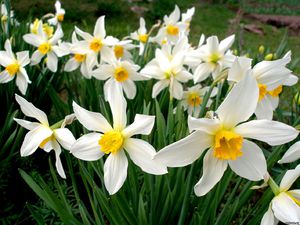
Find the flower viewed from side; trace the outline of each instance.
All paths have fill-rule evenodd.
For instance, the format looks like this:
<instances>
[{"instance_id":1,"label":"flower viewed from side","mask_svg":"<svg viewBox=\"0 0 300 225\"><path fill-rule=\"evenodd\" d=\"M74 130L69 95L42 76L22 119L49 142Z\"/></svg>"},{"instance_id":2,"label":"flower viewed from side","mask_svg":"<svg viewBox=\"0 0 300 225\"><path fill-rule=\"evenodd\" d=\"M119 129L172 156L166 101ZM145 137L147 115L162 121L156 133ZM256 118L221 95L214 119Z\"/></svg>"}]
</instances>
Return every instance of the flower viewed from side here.
<instances>
[{"instance_id":1,"label":"flower viewed from side","mask_svg":"<svg viewBox=\"0 0 300 225\"><path fill-rule=\"evenodd\" d=\"M293 190L289 190L295 181L299 178L300 174L300 164L295 169L289 170L286 172L282 179L279 188L276 184L273 188L276 193L274 198L272 200L267 211L262 218L261 225L274 225L278 224L278 220L284 223L289 224L300 224L300 189Z\"/></svg>"},{"instance_id":2,"label":"flower viewed from side","mask_svg":"<svg viewBox=\"0 0 300 225\"><path fill-rule=\"evenodd\" d=\"M156 49L155 58L151 61L141 70L141 74L145 76L159 80L153 87L152 94L152 98L154 98L165 88L169 87L170 98L174 98L179 100L182 99L183 93L183 88L180 82L184 83L193 78L192 74L185 69L183 65L185 56L183 51L180 52L173 57L169 57L165 55L163 51L159 49Z\"/></svg>"},{"instance_id":3,"label":"flower viewed from side","mask_svg":"<svg viewBox=\"0 0 300 225\"><path fill-rule=\"evenodd\" d=\"M134 122L130 125L126 126L127 122L126 113L127 104L125 99L122 94L122 90L116 86L111 90L113 94L108 100L110 105L113 117L113 125L112 127L102 114L88 111L73 102L73 106L75 114L80 123L87 129L94 132L83 135L77 140L71 149L71 153L77 158L88 161L94 161L99 159L106 154L108 155L104 164L104 182L106 188L111 195L116 193L121 188L127 177L127 173L128 161L125 153L126 151L132 161L144 171L148 173L159 175L160 174L165 174L167 171L166 167L153 159L156 152L154 148L146 141L131 137L138 134L149 135L154 125L154 116L136 114Z\"/></svg>"},{"instance_id":4,"label":"flower viewed from side","mask_svg":"<svg viewBox=\"0 0 300 225\"><path fill-rule=\"evenodd\" d=\"M50 24L44 23L43 24L43 31L47 34L48 38L51 38L53 36L54 30L53 26L48 25ZM40 21L39 19L35 19L33 23L30 24L30 32L37 35L38 33L38 29Z\"/></svg>"},{"instance_id":5,"label":"flower viewed from side","mask_svg":"<svg viewBox=\"0 0 300 225\"><path fill-rule=\"evenodd\" d=\"M201 104L203 100L205 93L208 92L209 88L210 87L201 87L200 83L194 86L187 89L189 90L183 92L183 98L181 102L185 110L187 110L189 115L196 117L199 115L201 107ZM217 93L217 88L214 88L210 96L210 98L214 97ZM209 99L207 105L208 108L211 105L212 101L213 100Z\"/></svg>"},{"instance_id":6,"label":"flower viewed from side","mask_svg":"<svg viewBox=\"0 0 300 225\"><path fill-rule=\"evenodd\" d=\"M228 166L238 175L249 180L256 181L263 179L267 171L266 161L262 150L253 142L246 139L255 139L272 145L278 145L286 143L292 140L298 135L298 131L292 127L280 122L265 120L254 120L246 122L254 113L259 95L259 91L253 76L247 75L243 80L236 84L216 111L214 118L203 118L197 119L190 116L188 120L189 129L192 133L185 138L166 147L157 153L155 159L170 167L180 167L188 165L192 163L196 160L208 149L203 161L203 174L199 182L195 185L194 190L197 196L202 196L209 192L220 180Z\"/></svg>"},{"instance_id":7,"label":"flower viewed from side","mask_svg":"<svg viewBox=\"0 0 300 225\"><path fill-rule=\"evenodd\" d=\"M28 156L32 154L39 148L43 149L44 151L49 152L53 149L55 151L56 161L56 167L57 171L62 178L66 178L66 176L60 159L61 149L60 144L68 151L76 140L70 130L66 128L62 128L56 124L49 126L49 122L45 113L37 108L31 103L25 99L17 95L15 96L16 100L20 106L23 113L28 117L34 118L38 120L38 122L31 122L26 120L14 118L15 121L24 128L29 130L24 139L20 152L22 157Z\"/></svg>"},{"instance_id":8,"label":"flower viewed from side","mask_svg":"<svg viewBox=\"0 0 300 225\"><path fill-rule=\"evenodd\" d=\"M96 66L97 62L96 58L92 57L91 58L89 54L82 54L82 52L77 48L72 46L76 46L79 42L79 40L78 40L75 32L73 32L72 37L72 42L69 46L70 53L72 54L72 57L67 61L65 65L64 70L68 72L74 71L80 67L80 71L82 75L86 78L90 79L92 76L91 71L92 73L92 69Z\"/></svg>"},{"instance_id":9,"label":"flower viewed from side","mask_svg":"<svg viewBox=\"0 0 300 225\"><path fill-rule=\"evenodd\" d=\"M61 5L60 1L57 0L55 4L55 7L56 13L53 18L49 19L48 22L51 25L55 25L55 26L60 23L63 22L65 14L65 10L61 7Z\"/></svg>"},{"instance_id":10,"label":"flower viewed from side","mask_svg":"<svg viewBox=\"0 0 300 225\"><path fill-rule=\"evenodd\" d=\"M46 63L47 67L50 71L55 72L57 71L58 57L61 57L68 54L69 53L68 49L63 47L62 45L58 45L58 43L63 36L63 32L60 26L57 27L57 29L52 37L50 39L47 35L43 30L43 25L42 21L40 21L38 26L38 30L37 34L32 34L32 33L23 35L23 38L27 43L34 46L38 48L33 54L31 58L31 64L34 65L39 64L42 59L42 58L46 57Z\"/></svg>"},{"instance_id":11,"label":"flower viewed from side","mask_svg":"<svg viewBox=\"0 0 300 225\"><path fill-rule=\"evenodd\" d=\"M228 73L228 80L231 81L237 82L244 78L247 73L251 74L255 77L259 91L259 97L255 113L258 119L267 119L271 120L273 117L273 111L278 107L279 101L279 95L282 91L283 86L291 86L297 83L298 79L286 66L291 60L291 53L289 52L281 59L270 61L263 61L258 63L251 69L251 64L252 60L248 58L242 57L237 57L234 62Z\"/></svg>"},{"instance_id":12,"label":"flower viewed from side","mask_svg":"<svg viewBox=\"0 0 300 225\"><path fill-rule=\"evenodd\" d=\"M196 57L198 57L201 61L199 65L194 72L194 83L200 82L208 78L211 73L214 80L218 78L218 76L222 70L230 66L235 58L231 54L226 52L232 45L235 39L235 35L231 35L219 43L218 37L214 36L208 37L205 44L199 47L197 51Z\"/></svg>"},{"instance_id":13,"label":"flower viewed from side","mask_svg":"<svg viewBox=\"0 0 300 225\"><path fill-rule=\"evenodd\" d=\"M73 50L82 54L87 54L94 58L93 60L97 60L95 61L98 62L98 54L101 53L101 58L105 58L105 54L110 50L109 47L115 45L118 41L117 39L112 37L113 36L106 36L105 23L105 16L101 16L97 21L95 25L93 35L90 34L81 30L77 27L75 27L75 31L83 40L78 42L78 43L74 48Z\"/></svg>"},{"instance_id":14,"label":"flower viewed from side","mask_svg":"<svg viewBox=\"0 0 300 225\"><path fill-rule=\"evenodd\" d=\"M4 67L6 69L0 73L0 83L6 83L12 80L16 77L16 84L18 88L23 95L25 95L28 85L28 83L32 83L31 82L24 67L30 63L29 55L28 51L17 52L16 55L12 52L12 48L11 44L9 40L6 40L5 45L4 47L5 51L0 51L0 65Z\"/></svg>"},{"instance_id":15,"label":"flower viewed from side","mask_svg":"<svg viewBox=\"0 0 300 225\"><path fill-rule=\"evenodd\" d=\"M111 50L109 59L106 64L101 64L96 70L92 71L92 75L97 79L102 80L107 80L104 85L104 89L105 99L107 100L112 93L111 91L113 86L117 86L123 89L128 99L133 99L136 95L136 86L134 81L146 80L148 78L141 75L137 72L140 68L139 66L128 61L123 61L116 58L113 51Z\"/></svg>"},{"instance_id":16,"label":"flower viewed from side","mask_svg":"<svg viewBox=\"0 0 300 225\"><path fill-rule=\"evenodd\" d=\"M138 30L134 32L130 35L133 40L139 41L139 55L142 55L144 51L145 45L149 40L149 34L147 32L146 26L144 18L141 17L140 20L140 26Z\"/></svg>"}]
</instances>

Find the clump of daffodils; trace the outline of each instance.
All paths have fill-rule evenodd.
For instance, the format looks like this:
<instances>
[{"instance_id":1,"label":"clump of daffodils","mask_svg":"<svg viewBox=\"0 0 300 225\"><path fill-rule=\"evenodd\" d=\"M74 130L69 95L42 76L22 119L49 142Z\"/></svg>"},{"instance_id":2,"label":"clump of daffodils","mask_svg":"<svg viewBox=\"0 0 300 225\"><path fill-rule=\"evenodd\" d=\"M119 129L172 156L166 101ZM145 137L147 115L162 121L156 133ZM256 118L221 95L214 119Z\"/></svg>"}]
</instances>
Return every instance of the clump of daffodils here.
<instances>
[{"instance_id":1,"label":"clump of daffodils","mask_svg":"<svg viewBox=\"0 0 300 225\"><path fill-rule=\"evenodd\" d=\"M292 57L290 51L281 57L267 56L262 60L253 59L234 53L231 49L235 40L234 34L222 40L215 36L206 37L202 34L196 47L189 42L190 24L196 8L192 8L181 14L177 5L171 14L164 16L162 23L155 25L148 30L144 18L139 19L139 28L120 40L106 33L105 16L98 17L92 34L75 27L70 41L64 37L62 26L65 11L57 0L55 6L56 12L34 20L28 27L28 33L23 35L23 40L34 48L33 52L28 49L17 51L13 36L5 41L4 50L0 51L0 83L6 83L15 79L19 91L25 98L16 94L15 99L24 115L37 120L36 122L15 118L17 123L28 130L20 150L21 156L29 156L39 149L49 152L53 149L56 159L56 168L62 179L67 177L60 156L64 148L73 157L86 161L104 160L103 174L104 186L110 195L117 193L122 187L127 177L128 163L131 161L144 172L156 175L163 175L168 173L167 167L183 167L194 163L203 156L203 171L200 179L195 183L194 192L196 196L203 196L210 192L222 178L226 170L230 169L239 176L251 181L260 181L269 176L267 166L268 157L262 149L262 142L267 146L279 146L293 141L299 134L298 129L277 120L274 111L278 108L280 95L286 86L293 86L298 82L298 78L288 67ZM80 98L72 103L73 114L51 125L45 113L26 100L26 93L34 91L27 85L36 80L30 80L29 66L48 70L58 76L61 71L69 72L68 76L82 75L82 83L88 79L101 85L101 92L94 98L103 98L111 108L112 124L108 115L88 110L91 106L80 103ZM145 137L154 133L155 115L140 114L140 109L135 105L126 106L138 97L145 96L145 106L161 99L172 102L171 107L185 109L186 120L174 122L187 124L189 132L186 136L158 150L153 143L146 141ZM262 221L263 225L276 224L277 220L287 223L300 221L300 194L298 190L289 190L300 174L300 166L287 171L279 186L269 177L268 183L275 195ZM278 163L290 163L300 158L300 142L295 142ZM65 125L72 123L77 118L83 129L81 135L76 137ZM1 23L6 22L9 13L3 4L1 10ZM265 46L259 46L259 55L265 54ZM135 115L133 123L129 119L131 114Z\"/></svg>"}]
</instances>

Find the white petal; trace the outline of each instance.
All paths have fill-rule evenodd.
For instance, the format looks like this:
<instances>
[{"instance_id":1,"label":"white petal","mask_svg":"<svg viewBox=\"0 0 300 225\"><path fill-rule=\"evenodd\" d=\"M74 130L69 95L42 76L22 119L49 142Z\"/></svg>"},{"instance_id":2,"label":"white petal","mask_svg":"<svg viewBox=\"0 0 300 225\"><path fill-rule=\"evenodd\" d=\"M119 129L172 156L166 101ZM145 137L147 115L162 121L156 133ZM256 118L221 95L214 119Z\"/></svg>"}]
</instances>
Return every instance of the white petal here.
<instances>
[{"instance_id":1,"label":"white petal","mask_svg":"<svg viewBox=\"0 0 300 225\"><path fill-rule=\"evenodd\" d=\"M76 140L70 130L66 128L58 128L53 131L56 139L66 150L70 150L72 146L75 142Z\"/></svg>"},{"instance_id":2,"label":"white petal","mask_svg":"<svg viewBox=\"0 0 300 225\"><path fill-rule=\"evenodd\" d=\"M262 119L272 120L273 116L273 108L272 104L267 97L264 97L264 98L259 101L258 100L257 106L255 110L255 114L257 118L257 119L261 120Z\"/></svg>"},{"instance_id":3,"label":"white petal","mask_svg":"<svg viewBox=\"0 0 300 225\"><path fill-rule=\"evenodd\" d=\"M155 149L150 144L145 141L138 139L132 138L128 138L124 144L124 148L128 153L132 161L144 171L151 174L159 175L167 173L167 169L164 165L153 159L153 158L156 153Z\"/></svg>"},{"instance_id":4,"label":"white petal","mask_svg":"<svg viewBox=\"0 0 300 225\"><path fill-rule=\"evenodd\" d=\"M25 137L23 143L21 147L21 157L28 156L34 153L39 146L44 140L52 135L52 130L42 125L41 125L28 132Z\"/></svg>"},{"instance_id":5,"label":"white petal","mask_svg":"<svg viewBox=\"0 0 300 225\"><path fill-rule=\"evenodd\" d=\"M293 162L299 159L300 157L300 143L299 141L295 143L285 152L285 153L281 160L278 161L278 163L288 163Z\"/></svg>"},{"instance_id":6,"label":"white petal","mask_svg":"<svg viewBox=\"0 0 300 225\"><path fill-rule=\"evenodd\" d=\"M271 205L270 205L267 211L264 215L260 224L261 225L275 225L277 224L275 220L273 212L271 208Z\"/></svg>"},{"instance_id":7,"label":"white petal","mask_svg":"<svg viewBox=\"0 0 300 225\"><path fill-rule=\"evenodd\" d=\"M36 127L40 125L40 123L27 121L25 120L14 118L14 122L15 121L20 125L26 129L31 130L35 129Z\"/></svg>"},{"instance_id":8,"label":"white petal","mask_svg":"<svg viewBox=\"0 0 300 225\"><path fill-rule=\"evenodd\" d=\"M75 58L70 58L67 62L64 67L64 71L70 72L76 70L80 65L81 64L74 59Z\"/></svg>"},{"instance_id":9,"label":"white petal","mask_svg":"<svg viewBox=\"0 0 300 225\"><path fill-rule=\"evenodd\" d=\"M300 208L286 193L282 192L272 200L272 209L276 218L285 223L296 222L300 222Z\"/></svg>"},{"instance_id":10,"label":"white petal","mask_svg":"<svg viewBox=\"0 0 300 225\"><path fill-rule=\"evenodd\" d=\"M62 30L61 26L57 26L57 28L54 34L49 41L52 45L55 45L63 36L64 35Z\"/></svg>"},{"instance_id":11,"label":"white petal","mask_svg":"<svg viewBox=\"0 0 300 225\"><path fill-rule=\"evenodd\" d=\"M235 39L235 35L231 35L220 42L219 49L222 52L224 52L228 50L232 45Z\"/></svg>"},{"instance_id":12,"label":"white petal","mask_svg":"<svg viewBox=\"0 0 300 225\"><path fill-rule=\"evenodd\" d=\"M9 82L14 79L15 76L12 76L5 70L1 72L0 75L0 83L5 83Z\"/></svg>"},{"instance_id":13,"label":"white petal","mask_svg":"<svg viewBox=\"0 0 300 225\"><path fill-rule=\"evenodd\" d=\"M76 117L83 126L87 129L91 131L98 131L104 133L109 131L113 129L112 128L108 122L104 117L102 114L94 112L89 111L81 107L75 102L73 100L73 109L76 116Z\"/></svg>"},{"instance_id":14,"label":"white petal","mask_svg":"<svg viewBox=\"0 0 300 225\"><path fill-rule=\"evenodd\" d=\"M61 152L61 148L59 144L58 145L57 141L52 141L52 145L55 152L56 162L57 163L55 163L58 174L63 178L66 179L66 177L62 164L60 157Z\"/></svg>"},{"instance_id":15,"label":"white petal","mask_svg":"<svg viewBox=\"0 0 300 225\"><path fill-rule=\"evenodd\" d=\"M24 51L16 53L18 62L20 63L22 67L24 67L30 63L29 52L30 51Z\"/></svg>"},{"instance_id":16,"label":"white petal","mask_svg":"<svg viewBox=\"0 0 300 225\"><path fill-rule=\"evenodd\" d=\"M106 36L105 25L105 16L101 16L101 17L97 19L94 30L94 33L93 33L95 37L105 38L104 37Z\"/></svg>"},{"instance_id":17,"label":"white petal","mask_svg":"<svg viewBox=\"0 0 300 225\"><path fill-rule=\"evenodd\" d=\"M96 70L92 71L92 76L93 76L97 79L101 80L105 80L114 75L114 67L111 65L100 65Z\"/></svg>"},{"instance_id":18,"label":"white petal","mask_svg":"<svg viewBox=\"0 0 300 225\"><path fill-rule=\"evenodd\" d=\"M137 134L148 135L150 134L153 128L155 120L155 116L151 116L147 115L136 114L135 118L133 123L128 126L122 131L122 135L126 137L130 137Z\"/></svg>"},{"instance_id":19,"label":"white petal","mask_svg":"<svg viewBox=\"0 0 300 225\"><path fill-rule=\"evenodd\" d=\"M244 79L236 84L232 89L223 102L219 107L217 111L218 116L226 128L232 128L237 124L241 122L245 121L254 113L258 100L258 96L259 92L256 80L254 78L251 74L247 74Z\"/></svg>"},{"instance_id":20,"label":"white petal","mask_svg":"<svg viewBox=\"0 0 300 225\"><path fill-rule=\"evenodd\" d=\"M183 89L182 84L178 82L178 81L174 79L173 82L173 84L171 80L171 83L172 85L170 85L170 95L174 97L174 98L178 100L182 99L183 93Z\"/></svg>"},{"instance_id":21,"label":"white petal","mask_svg":"<svg viewBox=\"0 0 300 225\"><path fill-rule=\"evenodd\" d=\"M188 123L189 131L191 132L197 130L201 130L209 134L214 135L221 125L219 121L214 119L202 118L198 119L191 116L189 116L188 119Z\"/></svg>"},{"instance_id":22,"label":"white petal","mask_svg":"<svg viewBox=\"0 0 300 225\"><path fill-rule=\"evenodd\" d=\"M295 169L289 170L286 172L281 181L280 186L280 190L283 191L287 191L293 184L298 178L300 175L300 165L298 165Z\"/></svg>"},{"instance_id":23,"label":"white petal","mask_svg":"<svg viewBox=\"0 0 300 225\"><path fill-rule=\"evenodd\" d=\"M16 100L20 106L20 107L22 111L26 116L31 117L36 119L44 125L47 126L49 126L47 117L45 113L39 109L35 107L32 103L28 102L27 100L20 96L16 94L15 96Z\"/></svg>"},{"instance_id":24,"label":"white petal","mask_svg":"<svg viewBox=\"0 0 300 225\"><path fill-rule=\"evenodd\" d=\"M26 78L22 73L18 73L17 76L16 80L16 84L18 88L23 95L25 95L28 85L27 79Z\"/></svg>"},{"instance_id":25,"label":"white petal","mask_svg":"<svg viewBox=\"0 0 300 225\"><path fill-rule=\"evenodd\" d=\"M213 141L213 137L201 131L197 131L180 140L165 147L156 154L155 158L161 162L165 165L169 167L182 167L188 165L192 163L200 157L204 150L211 146Z\"/></svg>"},{"instance_id":26,"label":"white petal","mask_svg":"<svg viewBox=\"0 0 300 225\"><path fill-rule=\"evenodd\" d=\"M110 154L106 161L105 160L104 169L104 180L105 186L109 193L111 195L115 194L122 186L126 179L127 175L127 173L128 161L124 152L124 150L121 150L115 154Z\"/></svg>"},{"instance_id":27,"label":"white petal","mask_svg":"<svg viewBox=\"0 0 300 225\"><path fill-rule=\"evenodd\" d=\"M263 179L265 174L267 174L267 167L266 160L262 151L255 143L248 141L244 139L242 149L243 155L239 157L235 160L228 160L229 165L232 170L238 175L249 180L256 181Z\"/></svg>"},{"instance_id":28,"label":"white petal","mask_svg":"<svg viewBox=\"0 0 300 225\"><path fill-rule=\"evenodd\" d=\"M241 135L245 138L249 138L259 140L267 143L270 145L280 145L288 142L291 141L296 138L299 133L296 129L290 126L280 122L267 120L253 120L239 125L235 128L235 132Z\"/></svg>"},{"instance_id":29,"label":"white petal","mask_svg":"<svg viewBox=\"0 0 300 225\"><path fill-rule=\"evenodd\" d=\"M114 129L117 129L122 130L125 128L127 121L127 115L126 113L127 103L123 95L123 93L121 87L116 84L116 82L112 82L112 85L109 87L110 89L111 90L107 90L111 93L108 97L108 99L112 113L113 117L113 121L114 125L113 124Z\"/></svg>"},{"instance_id":30,"label":"white petal","mask_svg":"<svg viewBox=\"0 0 300 225\"><path fill-rule=\"evenodd\" d=\"M127 98L129 99L133 99L136 95L136 87L135 83L131 80L127 80L121 83L124 91L126 95Z\"/></svg>"},{"instance_id":31,"label":"white petal","mask_svg":"<svg viewBox=\"0 0 300 225\"><path fill-rule=\"evenodd\" d=\"M200 82L206 79L207 79L207 78L213 70L210 64L208 63L201 63L196 69L194 73L194 83Z\"/></svg>"},{"instance_id":32,"label":"white petal","mask_svg":"<svg viewBox=\"0 0 300 225\"><path fill-rule=\"evenodd\" d=\"M220 160L214 157L213 155L213 151L211 148L206 154L204 157L203 164L203 174L201 178L194 188L195 194L198 196L203 196L206 194L219 182L227 168L227 161L225 160Z\"/></svg>"},{"instance_id":33,"label":"white petal","mask_svg":"<svg viewBox=\"0 0 300 225\"><path fill-rule=\"evenodd\" d=\"M219 50L219 44L218 37L216 36L210 36L212 37L208 37L207 40L207 45L206 43L209 52L212 53L218 52Z\"/></svg>"},{"instance_id":34,"label":"white petal","mask_svg":"<svg viewBox=\"0 0 300 225\"><path fill-rule=\"evenodd\" d=\"M43 42L39 36L34 34L25 34L23 37L24 41L31 45L36 46L34 47L39 47Z\"/></svg>"},{"instance_id":35,"label":"white petal","mask_svg":"<svg viewBox=\"0 0 300 225\"><path fill-rule=\"evenodd\" d=\"M56 72L57 70L58 59L54 52L48 52L47 55L47 61L46 63L49 70L53 72Z\"/></svg>"},{"instance_id":36,"label":"white petal","mask_svg":"<svg viewBox=\"0 0 300 225\"><path fill-rule=\"evenodd\" d=\"M33 54L31 58L31 63L32 65L36 65L36 64L40 63L41 60L44 56L45 55L39 52L41 51L37 50L33 53Z\"/></svg>"},{"instance_id":37,"label":"white petal","mask_svg":"<svg viewBox=\"0 0 300 225\"><path fill-rule=\"evenodd\" d=\"M160 80L162 81L158 81L153 87L152 92L152 98L156 98L157 95L165 88L169 85L169 81L167 80Z\"/></svg>"},{"instance_id":38,"label":"white petal","mask_svg":"<svg viewBox=\"0 0 300 225\"><path fill-rule=\"evenodd\" d=\"M72 146L70 150L70 154L71 153L77 158L87 161L95 161L101 158L104 154L100 149L99 141L102 135L98 133L91 133L84 135L77 140Z\"/></svg>"}]
</instances>

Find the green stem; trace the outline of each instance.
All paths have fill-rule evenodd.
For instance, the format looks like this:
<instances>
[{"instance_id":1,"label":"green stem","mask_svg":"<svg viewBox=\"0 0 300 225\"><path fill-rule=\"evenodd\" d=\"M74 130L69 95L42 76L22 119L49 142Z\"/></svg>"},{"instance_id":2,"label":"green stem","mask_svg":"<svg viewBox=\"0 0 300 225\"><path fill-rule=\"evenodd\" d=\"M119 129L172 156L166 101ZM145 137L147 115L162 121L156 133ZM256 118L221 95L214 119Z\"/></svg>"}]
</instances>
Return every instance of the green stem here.
<instances>
[{"instance_id":1,"label":"green stem","mask_svg":"<svg viewBox=\"0 0 300 225\"><path fill-rule=\"evenodd\" d=\"M64 119L61 120L49 127L53 130L54 129L60 128L62 124L64 121Z\"/></svg>"},{"instance_id":2,"label":"green stem","mask_svg":"<svg viewBox=\"0 0 300 225\"><path fill-rule=\"evenodd\" d=\"M268 181L268 184L270 187L275 196L279 194L280 193L280 189L278 185L276 183L272 178L271 176Z\"/></svg>"}]
</instances>

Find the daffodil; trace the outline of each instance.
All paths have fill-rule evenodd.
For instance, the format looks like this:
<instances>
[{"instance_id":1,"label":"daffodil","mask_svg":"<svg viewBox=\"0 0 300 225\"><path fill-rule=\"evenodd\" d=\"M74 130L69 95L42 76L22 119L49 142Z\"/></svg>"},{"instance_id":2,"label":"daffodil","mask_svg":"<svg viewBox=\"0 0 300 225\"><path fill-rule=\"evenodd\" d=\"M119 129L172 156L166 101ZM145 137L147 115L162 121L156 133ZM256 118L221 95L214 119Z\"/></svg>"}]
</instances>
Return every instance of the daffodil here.
<instances>
[{"instance_id":1,"label":"daffodil","mask_svg":"<svg viewBox=\"0 0 300 225\"><path fill-rule=\"evenodd\" d=\"M38 64L41 60L42 58L46 57L46 63L47 67L50 71L55 72L57 71L58 57L61 57L68 54L69 53L68 49L64 48L62 45L58 45L58 44L60 40L63 36L63 32L60 26L57 27L57 29L52 37L50 39L47 35L43 30L43 25L42 21L40 21L38 27L38 29L37 34L31 34L33 33L23 35L23 38L27 43L34 46L38 48L33 54L31 58L31 64L34 65Z\"/></svg>"},{"instance_id":2,"label":"daffodil","mask_svg":"<svg viewBox=\"0 0 300 225\"><path fill-rule=\"evenodd\" d=\"M52 37L54 32L54 28L48 24L47 23L43 23L43 31L47 34L48 38L51 38ZM37 35L38 33L38 29L40 21L39 19L35 19L33 23L31 24L30 25L30 32Z\"/></svg>"},{"instance_id":3,"label":"daffodil","mask_svg":"<svg viewBox=\"0 0 300 225\"><path fill-rule=\"evenodd\" d=\"M164 17L164 21L163 25L158 32L156 36L151 40L153 40L160 44L164 44L164 41L174 43L176 43L181 36L184 35L187 26L188 25L183 22L180 21L180 11L177 5L176 5L174 10L169 16L165 15Z\"/></svg>"},{"instance_id":4,"label":"daffodil","mask_svg":"<svg viewBox=\"0 0 300 225\"><path fill-rule=\"evenodd\" d=\"M228 166L238 175L247 179L254 181L262 179L267 172L266 160L262 151L255 143L246 139L255 139L272 145L278 145L286 143L292 140L298 135L298 131L294 128L285 124L278 122L266 120L254 120L246 122L254 112L258 100L259 92L256 82L253 76L247 75L244 79L235 85L211 118L203 118L197 119L190 116L188 120L189 129L192 133L185 138L166 147L159 151L155 157L159 161L169 167L180 167L188 165L192 163L202 155L207 148L208 150L204 157L203 166L203 174L199 182L195 185L194 190L197 196L203 196L208 192L219 182Z\"/></svg>"},{"instance_id":5,"label":"daffodil","mask_svg":"<svg viewBox=\"0 0 300 225\"><path fill-rule=\"evenodd\" d=\"M185 110L187 110L189 115L193 115L196 117L199 115L201 107L205 93L207 93L209 89L209 87L201 87L200 83L194 86L187 89L189 90L183 92L183 98L181 102ZM210 98L211 98L215 96L217 93L217 88L214 88L210 96ZM213 100L209 99L207 103L207 107L209 107L211 105L212 101Z\"/></svg>"},{"instance_id":6,"label":"daffodil","mask_svg":"<svg viewBox=\"0 0 300 225\"><path fill-rule=\"evenodd\" d=\"M300 189L293 190L289 190L295 181L299 178L300 174L300 164L295 169L289 170L286 172L282 179L279 187L275 184L272 185L276 186L272 188L275 195L277 195L272 199L267 211L262 218L261 225L274 225L278 224L278 220L284 223L289 224L300 224Z\"/></svg>"},{"instance_id":7,"label":"daffodil","mask_svg":"<svg viewBox=\"0 0 300 225\"><path fill-rule=\"evenodd\" d=\"M273 117L273 111L278 107L279 101L279 95L282 91L283 85L289 86L293 85L298 82L298 78L290 72L292 71L285 67L290 62L291 58L291 53L289 52L281 59L270 61L264 61L257 63L252 69L251 64L252 60L248 58L242 57L237 57L234 62L228 73L228 80L236 82L240 81L245 75L249 73L253 75L257 81L257 85L259 89L259 97L255 113L258 119L267 119L271 120Z\"/></svg>"},{"instance_id":8,"label":"daffodil","mask_svg":"<svg viewBox=\"0 0 300 225\"><path fill-rule=\"evenodd\" d=\"M95 25L93 35L90 34L81 30L77 27L75 27L75 31L83 40L79 42L78 43L74 48L73 50L81 53L82 54L89 54L91 58L92 56L98 63L98 54L101 53L101 58L105 58L105 54L109 51L109 46L111 46L115 45L118 41L117 39L112 37L113 36L106 36L105 23L105 16L101 16L97 21Z\"/></svg>"},{"instance_id":9,"label":"daffodil","mask_svg":"<svg viewBox=\"0 0 300 225\"><path fill-rule=\"evenodd\" d=\"M92 72L92 74L96 79L103 80L107 80L104 85L104 89L105 99L107 100L112 93L112 86L117 86L124 90L125 94L126 94L127 98L132 99L136 96L136 86L134 82L148 79L137 72L140 68L139 66L128 61L123 61L115 57L115 53L111 50L109 59L106 64L101 64L97 69Z\"/></svg>"},{"instance_id":10,"label":"daffodil","mask_svg":"<svg viewBox=\"0 0 300 225\"><path fill-rule=\"evenodd\" d=\"M136 46L132 44L132 40L123 40L119 41L119 39L112 47L114 53L116 58L119 59L130 61L132 60L132 53L131 55L130 50L134 49Z\"/></svg>"},{"instance_id":11,"label":"daffodil","mask_svg":"<svg viewBox=\"0 0 300 225\"><path fill-rule=\"evenodd\" d=\"M5 48L5 51L0 51L0 65L4 67L5 69L0 74L0 83L6 83L12 80L16 77L16 84L18 88L23 95L25 95L28 85L28 83L32 83L31 82L24 67L30 63L29 55L28 51L17 52L16 55L12 52L12 48L11 44L9 40L6 40L4 48Z\"/></svg>"},{"instance_id":12,"label":"daffodil","mask_svg":"<svg viewBox=\"0 0 300 225\"><path fill-rule=\"evenodd\" d=\"M140 20L140 26L138 30L134 32L130 35L133 40L135 40L139 41L139 55L142 55L144 51L145 45L150 39L149 38L149 34L147 32L146 26L144 18L141 17Z\"/></svg>"},{"instance_id":13,"label":"daffodil","mask_svg":"<svg viewBox=\"0 0 300 225\"><path fill-rule=\"evenodd\" d=\"M111 126L108 121L104 118L102 114L88 111L73 102L73 108L76 116L80 123L87 129L94 132L83 135L83 136L78 139L72 147L70 152L77 158L88 161L94 161L102 158L105 154L108 155L104 164L104 183L106 188L111 195L116 193L121 188L127 177L127 173L128 161L125 152L127 152L132 161L144 171L153 174L163 174L167 172L166 167L152 159L157 151L147 142L141 139L133 138L133 136L139 134L146 135L150 134L154 124L154 116L136 114L133 124L127 126L126 111L127 104L122 92L118 87L112 90L114 94L108 99L111 109L113 117L113 125Z\"/></svg>"},{"instance_id":14,"label":"daffodil","mask_svg":"<svg viewBox=\"0 0 300 225\"><path fill-rule=\"evenodd\" d=\"M19 23L14 17L14 11L10 10L10 12L8 12L8 10L5 4L3 3L1 3L1 7L0 10L1 8L0 14L1 24L3 28L4 31L6 32L8 28L8 22L7 22L10 17L10 21L11 25L19 25Z\"/></svg>"},{"instance_id":15,"label":"daffodil","mask_svg":"<svg viewBox=\"0 0 300 225\"><path fill-rule=\"evenodd\" d=\"M56 12L53 18L49 19L48 22L51 25L55 25L55 26L59 23L63 22L65 14L65 10L61 7L61 5L60 1L57 0L55 4L55 8Z\"/></svg>"},{"instance_id":16,"label":"daffodil","mask_svg":"<svg viewBox=\"0 0 300 225\"><path fill-rule=\"evenodd\" d=\"M25 99L17 95L15 95L16 100L20 106L22 112L28 117L34 118L38 120L38 122L31 122L26 120L14 118L17 123L29 131L26 135L22 144L20 152L22 157L28 156L32 154L39 148L43 149L44 151L49 152L53 149L55 151L56 161L56 168L59 174L62 178L66 178L64 170L60 159L61 149L60 144L67 150L71 149L71 145L76 141L69 129L60 127L55 124L53 126L49 126L49 123L46 114Z\"/></svg>"},{"instance_id":17,"label":"daffodil","mask_svg":"<svg viewBox=\"0 0 300 225\"><path fill-rule=\"evenodd\" d=\"M233 34L220 42L216 36L212 36L207 38L206 43L198 48L196 56L202 61L198 62L200 63L197 67L194 72L194 83L200 82L208 78L211 73L214 79L217 79L221 71L226 68L230 67L234 59L234 56L226 51L230 48L234 41L235 37Z\"/></svg>"},{"instance_id":18,"label":"daffodil","mask_svg":"<svg viewBox=\"0 0 300 225\"><path fill-rule=\"evenodd\" d=\"M73 48L73 46L76 46L79 42L79 40L78 40L75 32L73 32L72 37L72 42L69 46L70 54L71 52L72 56L66 63L64 69L65 71L70 72L75 70L80 67L80 71L82 75L86 78L90 79L92 76L91 71L92 73L92 69L96 66L97 62L95 58L88 54L83 54L78 48Z\"/></svg>"},{"instance_id":19,"label":"daffodil","mask_svg":"<svg viewBox=\"0 0 300 225\"><path fill-rule=\"evenodd\" d=\"M169 87L170 98L174 98L180 100L183 94L183 88L180 82L184 83L191 79L192 79L192 75L183 67L184 57L185 57L183 52L176 54L174 58L170 58L164 54L163 50L156 49L155 55L155 59L151 61L141 70L141 74L145 76L159 80L153 87L152 94L152 98L154 98L165 88Z\"/></svg>"}]
</instances>

